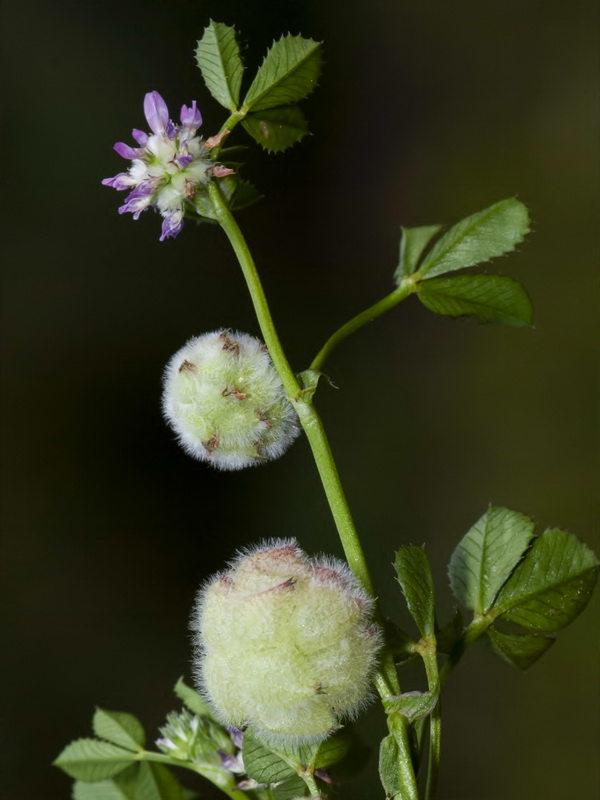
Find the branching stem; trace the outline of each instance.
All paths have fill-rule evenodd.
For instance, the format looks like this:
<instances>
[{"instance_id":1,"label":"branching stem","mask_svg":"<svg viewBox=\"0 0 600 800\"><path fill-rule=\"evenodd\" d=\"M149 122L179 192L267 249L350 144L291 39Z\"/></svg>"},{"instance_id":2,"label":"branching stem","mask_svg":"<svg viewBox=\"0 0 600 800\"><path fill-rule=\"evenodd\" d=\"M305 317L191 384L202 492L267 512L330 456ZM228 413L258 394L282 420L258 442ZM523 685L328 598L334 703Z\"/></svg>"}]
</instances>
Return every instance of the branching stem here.
<instances>
[{"instance_id":1,"label":"branching stem","mask_svg":"<svg viewBox=\"0 0 600 800\"><path fill-rule=\"evenodd\" d=\"M281 379L288 398L295 407L311 448L344 551L348 564L368 593L375 599L375 592L362 547L352 517L323 425L310 396L307 400L289 363L279 340L262 286L252 256L241 231L223 199L216 183L211 181L209 192L217 220L227 236L238 259L250 293L261 331L275 367ZM417 800L418 794L414 772L411 760L407 726L403 725L396 734L401 755L401 766L406 800ZM374 684L382 698L400 693L399 681L391 652L386 646Z\"/></svg>"}]
</instances>

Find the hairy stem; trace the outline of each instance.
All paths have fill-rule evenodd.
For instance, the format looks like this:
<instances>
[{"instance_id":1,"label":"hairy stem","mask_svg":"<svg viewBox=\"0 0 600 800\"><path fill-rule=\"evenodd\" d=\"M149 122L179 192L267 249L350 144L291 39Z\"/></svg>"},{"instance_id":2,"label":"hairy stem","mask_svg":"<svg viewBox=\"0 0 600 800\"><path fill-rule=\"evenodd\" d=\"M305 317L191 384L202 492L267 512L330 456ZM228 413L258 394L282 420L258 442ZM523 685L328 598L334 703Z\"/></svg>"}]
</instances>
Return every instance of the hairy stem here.
<instances>
[{"instance_id":1,"label":"hairy stem","mask_svg":"<svg viewBox=\"0 0 600 800\"><path fill-rule=\"evenodd\" d=\"M227 236L238 259L250 293L261 331L275 367L281 379L288 398L295 408L312 450L315 461L349 566L371 597L375 598L375 592L359 537L345 496L337 469L322 422L311 400L304 399L304 394L282 348L252 256L238 225L224 202L216 182L210 182L209 191L217 219ZM386 646L375 679L375 685L380 695L384 697L401 693L398 678L390 648ZM411 760L407 726L403 725L397 734L401 754L403 777L407 790L407 800L415 800L418 796Z\"/></svg>"},{"instance_id":2,"label":"hairy stem","mask_svg":"<svg viewBox=\"0 0 600 800\"><path fill-rule=\"evenodd\" d=\"M332 351L351 334L363 326L380 316L403 300L410 294L415 291L416 284L412 277L403 280L398 288L350 320L331 335L311 364L310 369L320 370Z\"/></svg>"}]
</instances>

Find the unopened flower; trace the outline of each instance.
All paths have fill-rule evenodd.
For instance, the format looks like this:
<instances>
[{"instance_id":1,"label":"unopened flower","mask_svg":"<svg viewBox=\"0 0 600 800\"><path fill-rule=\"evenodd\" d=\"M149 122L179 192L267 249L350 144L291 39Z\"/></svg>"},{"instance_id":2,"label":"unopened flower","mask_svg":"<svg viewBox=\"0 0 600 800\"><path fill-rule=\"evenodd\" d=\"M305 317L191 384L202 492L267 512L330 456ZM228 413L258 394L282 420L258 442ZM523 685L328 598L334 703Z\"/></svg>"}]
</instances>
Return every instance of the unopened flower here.
<instances>
[{"instance_id":1,"label":"unopened flower","mask_svg":"<svg viewBox=\"0 0 600 800\"><path fill-rule=\"evenodd\" d=\"M132 162L127 172L122 172L111 178L104 179L102 183L118 190L131 190L124 203L119 209L119 213L132 213L135 220L145 210L152 207L159 211L163 219L160 241L177 235L181 230L186 210L193 210L192 200L198 188L207 184L213 175L220 177L231 174L232 170L214 164L207 156L211 148L219 145L226 132L205 141L195 134L202 123L202 118L194 100L191 107L181 106L180 124L175 124L170 120L167 105L159 93L154 91L144 95L144 111L151 133L133 129L132 134L137 146L131 146L121 142L115 143L114 148L118 154Z\"/></svg>"},{"instance_id":2,"label":"unopened flower","mask_svg":"<svg viewBox=\"0 0 600 800\"><path fill-rule=\"evenodd\" d=\"M224 759L235 759L236 748L229 735L220 725L207 717L200 717L184 710L180 712L173 712L167 715L167 722L160 730L161 736L155 743L162 752L180 760L193 762L204 765L208 764L232 770L224 763Z\"/></svg>"},{"instance_id":3,"label":"unopened flower","mask_svg":"<svg viewBox=\"0 0 600 800\"><path fill-rule=\"evenodd\" d=\"M166 368L164 377L163 412L185 450L194 457L208 462L220 469L233 470L275 459L282 455L299 433L300 427L295 411L286 397L282 384L265 347L259 340L245 333L218 330L192 339L172 357Z\"/></svg>"},{"instance_id":4,"label":"unopened flower","mask_svg":"<svg viewBox=\"0 0 600 800\"><path fill-rule=\"evenodd\" d=\"M205 695L223 721L238 728L248 726L261 738L274 746L319 741L336 729L344 718L352 718L365 705L380 644L380 633L371 620L372 602L345 565L331 558L310 559L291 540L276 540L238 557L229 570L214 577L200 592L193 620L197 646L196 677Z\"/></svg>"}]
</instances>

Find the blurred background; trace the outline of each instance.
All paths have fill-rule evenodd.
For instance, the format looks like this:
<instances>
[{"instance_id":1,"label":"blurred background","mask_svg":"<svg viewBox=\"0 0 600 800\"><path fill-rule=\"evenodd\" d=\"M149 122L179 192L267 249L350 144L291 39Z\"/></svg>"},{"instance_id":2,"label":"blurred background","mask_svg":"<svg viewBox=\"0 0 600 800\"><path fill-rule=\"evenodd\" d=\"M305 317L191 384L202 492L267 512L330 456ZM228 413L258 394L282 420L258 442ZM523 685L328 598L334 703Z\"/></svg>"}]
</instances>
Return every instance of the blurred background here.
<instances>
[{"instance_id":1,"label":"blurred background","mask_svg":"<svg viewBox=\"0 0 600 800\"><path fill-rule=\"evenodd\" d=\"M526 512L543 527L564 527L599 549L598 504L598 9L595 0L472 2L321 0L35 0L2 4L4 45L3 334L3 666L2 796L14 800L70 798L70 779L49 765L68 740L89 734L95 705L136 713L153 738L166 713L178 706L171 689L180 675L190 676L189 612L198 586L240 546L266 537L297 536L307 551L342 554L305 440L299 441L281 461L243 473L219 474L185 456L160 417L162 365L190 336L223 326L259 333L239 271L220 229L189 224L176 240L158 243L160 218L148 212L137 223L116 213L122 197L99 183L124 167L111 146L144 124L142 96L156 88L173 110L195 98L204 115L204 135L215 133L225 117L203 85L192 55L195 44L210 16L239 28L251 76L270 42L288 30L326 42L322 85L304 105L313 134L285 155L269 156L253 147L245 174L265 192L266 200L238 217L259 266L281 336L295 368L304 369L332 330L392 289L401 226L451 222L515 193L531 208L535 231L517 253L491 267L524 282L535 303L534 329L488 327L434 316L412 298L346 342L327 364L338 391L323 384L318 399L387 615L409 627L390 563L399 544L425 542L435 568L442 619L452 613L444 566L458 540L491 502ZM445 708L441 799L457 800L522 800L596 796L599 693L597 639L599 596L530 673L521 674L481 648L473 649L449 686ZM363 779L344 789L344 800L375 797L373 758ZM362 726L373 744L384 734L382 715L374 706Z\"/></svg>"}]
</instances>

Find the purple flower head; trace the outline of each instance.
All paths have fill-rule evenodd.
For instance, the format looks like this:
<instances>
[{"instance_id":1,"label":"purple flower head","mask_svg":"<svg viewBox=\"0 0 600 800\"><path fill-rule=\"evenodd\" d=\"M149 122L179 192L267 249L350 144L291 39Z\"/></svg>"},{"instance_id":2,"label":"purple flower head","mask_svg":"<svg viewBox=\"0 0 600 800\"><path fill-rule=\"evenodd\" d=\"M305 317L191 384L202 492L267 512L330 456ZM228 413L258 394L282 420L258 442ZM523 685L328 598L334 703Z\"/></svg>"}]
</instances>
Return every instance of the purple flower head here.
<instances>
[{"instance_id":1,"label":"purple flower head","mask_svg":"<svg viewBox=\"0 0 600 800\"><path fill-rule=\"evenodd\" d=\"M156 134L165 133L169 120L169 115L166 103L158 92L153 91L146 94L144 100L144 112L148 123L152 131Z\"/></svg>"},{"instance_id":2,"label":"purple flower head","mask_svg":"<svg viewBox=\"0 0 600 800\"><path fill-rule=\"evenodd\" d=\"M174 237L181 231L185 214L197 212L193 199L198 188L206 185L214 177L224 177L233 171L217 165L209 158L210 150L220 142L227 131L205 141L195 134L203 121L195 100L190 107L182 105L179 125L170 121L168 108L164 100L156 90L145 94L143 105L145 115L152 134L135 128L131 132L137 147L120 142L114 145L115 152L132 162L128 171L103 180L103 184L120 191L131 190L119 210L120 214L131 213L136 220L144 210L151 207L160 213L163 219L160 241Z\"/></svg>"}]
</instances>

